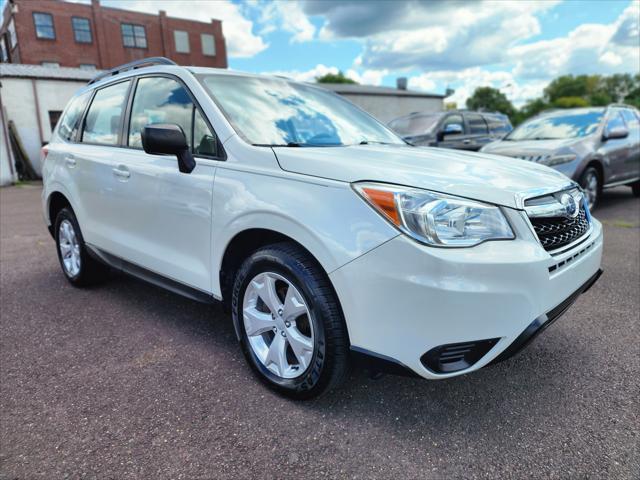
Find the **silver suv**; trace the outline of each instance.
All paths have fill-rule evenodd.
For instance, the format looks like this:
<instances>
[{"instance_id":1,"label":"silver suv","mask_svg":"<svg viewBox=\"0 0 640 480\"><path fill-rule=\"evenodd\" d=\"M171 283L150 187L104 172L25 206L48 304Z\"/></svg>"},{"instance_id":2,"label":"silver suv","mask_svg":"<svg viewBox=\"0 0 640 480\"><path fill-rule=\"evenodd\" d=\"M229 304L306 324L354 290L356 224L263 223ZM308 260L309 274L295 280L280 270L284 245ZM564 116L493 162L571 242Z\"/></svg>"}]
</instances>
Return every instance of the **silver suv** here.
<instances>
[{"instance_id":1,"label":"silver suv","mask_svg":"<svg viewBox=\"0 0 640 480\"><path fill-rule=\"evenodd\" d=\"M640 112L631 106L623 105L612 105L608 107L581 108L546 112L525 122L500 141L491 143L482 148L482 152L508 156L535 162L555 168L579 183L586 192L590 208L595 207L604 188L625 185L631 186L635 196L640 196Z\"/></svg>"}]
</instances>

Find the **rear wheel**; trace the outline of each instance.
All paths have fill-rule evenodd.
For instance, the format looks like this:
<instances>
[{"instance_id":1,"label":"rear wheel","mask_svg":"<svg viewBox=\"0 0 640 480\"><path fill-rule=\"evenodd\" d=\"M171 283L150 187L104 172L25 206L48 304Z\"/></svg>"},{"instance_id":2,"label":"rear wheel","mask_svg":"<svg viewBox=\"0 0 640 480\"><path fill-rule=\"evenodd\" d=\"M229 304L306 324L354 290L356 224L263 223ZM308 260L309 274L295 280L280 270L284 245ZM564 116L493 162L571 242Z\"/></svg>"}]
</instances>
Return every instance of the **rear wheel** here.
<instances>
[{"instance_id":1,"label":"rear wheel","mask_svg":"<svg viewBox=\"0 0 640 480\"><path fill-rule=\"evenodd\" d=\"M89 255L84 242L80 228L74 213L70 208L63 208L57 215L54 228L58 257L64 274L68 281L75 286L84 286L97 283L105 279L108 272L108 268Z\"/></svg>"},{"instance_id":2,"label":"rear wheel","mask_svg":"<svg viewBox=\"0 0 640 480\"><path fill-rule=\"evenodd\" d=\"M325 272L320 267L307 253L294 244L281 243L259 249L244 262L235 278L232 299L232 310L235 328L238 333L243 352L249 364L262 381L275 390L295 399L305 399L318 396L341 383L348 369L348 336L340 307Z\"/></svg>"},{"instance_id":3,"label":"rear wheel","mask_svg":"<svg viewBox=\"0 0 640 480\"><path fill-rule=\"evenodd\" d=\"M600 197L602 186L600 176L596 168L594 167L588 167L581 177L580 184L584 191L585 192L588 204L590 210L593 210L597 205Z\"/></svg>"}]
</instances>

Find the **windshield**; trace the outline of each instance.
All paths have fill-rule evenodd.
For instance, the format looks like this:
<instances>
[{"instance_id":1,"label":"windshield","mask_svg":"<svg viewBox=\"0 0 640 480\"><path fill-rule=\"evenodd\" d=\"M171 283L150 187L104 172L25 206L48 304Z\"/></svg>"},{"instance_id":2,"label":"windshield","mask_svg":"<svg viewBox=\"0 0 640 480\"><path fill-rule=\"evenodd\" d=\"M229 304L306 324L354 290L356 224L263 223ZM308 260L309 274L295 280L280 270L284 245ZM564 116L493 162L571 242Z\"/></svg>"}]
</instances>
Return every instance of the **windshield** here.
<instances>
[{"instance_id":1,"label":"windshield","mask_svg":"<svg viewBox=\"0 0 640 480\"><path fill-rule=\"evenodd\" d=\"M397 133L404 137L424 135L432 131L435 127L441 117L440 115L415 115L411 116L400 118L390 122L389 127L391 128Z\"/></svg>"},{"instance_id":2,"label":"windshield","mask_svg":"<svg viewBox=\"0 0 640 480\"><path fill-rule=\"evenodd\" d=\"M202 81L229 121L240 135L244 137L249 143L262 146L334 146L373 143L405 144L402 140L377 121L337 95L323 89L278 79L239 76L233 75L201 75Z\"/></svg>"},{"instance_id":3,"label":"windshield","mask_svg":"<svg viewBox=\"0 0 640 480\"><path fill-rule=\"evenodd\" d=\"M555 113L532 119L524 123L515 129L505 138L508 140L528 140L561 139L583 137L594 133L597 129L603 117L603 110L586 110L577 112L563 114Z\"/></svg>"}]
</instances>

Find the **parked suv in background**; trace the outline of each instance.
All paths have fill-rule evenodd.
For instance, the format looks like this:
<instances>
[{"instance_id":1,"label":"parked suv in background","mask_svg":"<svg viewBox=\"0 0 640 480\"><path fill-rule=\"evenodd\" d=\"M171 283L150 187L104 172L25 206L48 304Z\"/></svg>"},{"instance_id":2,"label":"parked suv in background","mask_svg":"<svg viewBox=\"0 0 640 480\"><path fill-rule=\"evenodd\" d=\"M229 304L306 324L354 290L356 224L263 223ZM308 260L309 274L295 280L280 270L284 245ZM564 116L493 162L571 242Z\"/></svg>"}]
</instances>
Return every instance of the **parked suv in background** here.
<instances>
[{"instance_id":1,"label":"parked suv in background","mask_svg":"<svg viewBox=\"0 0 640 480\"><path fill-rule=\"evenodd\" d=\"M599 107L559 110L544 113L525 122L500 141L489 144L482 149L483 152L514 157L553 167L579 183L586 193L591 208L595 207L603 189L621 185L631 185L635 196L640 196L640 112L635 108L625 105L612 105L608 107Z\"/></svg>"},{"instance_id":2,"label":"parked suv in background","mask_svg":"<svg viewBox=\"0 0 640 480\"><path fill-rule=\"evenodd\" d=\"M413 147L348 101L322 88L282 79L207 68L180 67L163 58L126 65L99 77L74 95L44 151L43 215L55 240L63 273L72 285L82 286L105 279L107 265L202 302L222 301L231 312L235 333L250 366L267 385L294 398L311 398L340 383L354 360L374 367L436 380L462 374L510 357L565 311L599 276L603 241L601 224L591 217L578 186L554 170L533 163L511 162L475 153Z\"/></svg>"},{"instance_id":3,"label":"parked suv in background","mask_svg":"<svg viewBox=\"0 0 640 480\"><path fill-rule=\"evenodd\" d=\"M475 151L479 150L482 146L501 138L513 129L507 116L499 113L482 113L467 111L446 111L448 112L424 113L416 112L389 122L389 127L414 146L430 146L455 149Z\"/></svg>"}]
</instances>

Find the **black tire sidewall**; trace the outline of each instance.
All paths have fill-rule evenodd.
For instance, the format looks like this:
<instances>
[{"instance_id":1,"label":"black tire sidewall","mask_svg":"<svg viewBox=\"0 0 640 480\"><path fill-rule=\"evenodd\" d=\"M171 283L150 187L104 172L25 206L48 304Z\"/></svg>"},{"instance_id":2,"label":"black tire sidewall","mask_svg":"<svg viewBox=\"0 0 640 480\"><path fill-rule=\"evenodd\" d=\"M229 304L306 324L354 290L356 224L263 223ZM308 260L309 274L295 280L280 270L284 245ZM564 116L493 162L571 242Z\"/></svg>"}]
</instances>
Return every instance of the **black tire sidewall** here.
<instances>
[{"instance_id":1,"label":"black tire sidewall","mask_svg":"<svg viewBox=\"0 0 640 480\"><path fill-rule=\"evenodd\" d=\"M322 302L317 302L314 290L318 282L314 275L303 268L293 259L276 249L265 249L255 253L244 262L235 279L232 300L232 312L234 325L238 334L243 352L253 370L257 373L260 379L282 393L299 398L308 398L323 390L329 381L331 363L331 357L326 338L325 319L328 313ZM264 366L256 356L249 344L243 323L242 309L245 292L250 281L257 275L266 272L271 272L281 275L294 285L303 296L312 316L310 320L313 324L315 340L314 353L309 366L302 376L291 379L284 379L274 374Z\"/></svg>"}]
</instances>

